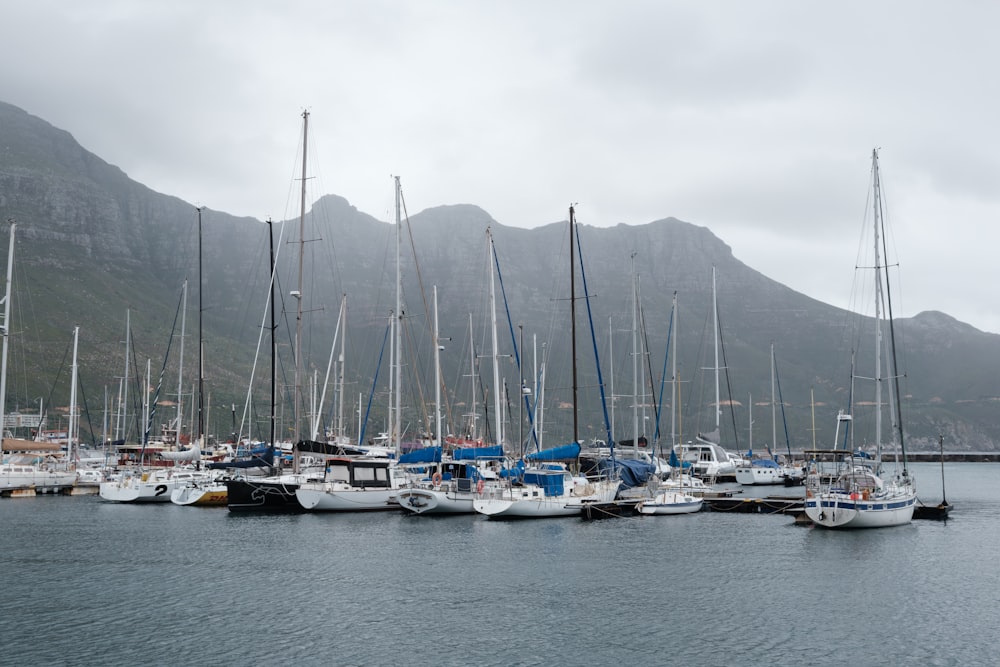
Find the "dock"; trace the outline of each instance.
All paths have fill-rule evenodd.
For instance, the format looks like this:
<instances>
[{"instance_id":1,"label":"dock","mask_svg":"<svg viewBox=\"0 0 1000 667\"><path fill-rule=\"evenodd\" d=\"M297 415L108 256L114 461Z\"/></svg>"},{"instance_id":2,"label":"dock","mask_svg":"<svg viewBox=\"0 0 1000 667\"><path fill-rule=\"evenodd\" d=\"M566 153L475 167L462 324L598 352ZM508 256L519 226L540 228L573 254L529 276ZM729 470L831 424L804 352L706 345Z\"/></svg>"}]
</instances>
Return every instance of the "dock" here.
<instances>
[{"instance_id":1,"label":"dock","mask_svg":"<svg viewBox=\"0 0 1000 667\"><path fill-rule=\"evenodd\" d=\"M765 497L705 497L705 504L710 511L720 512L767 514L798 514L804 510L804 499L800 496L769 496Z\"/></svg>"}]
</instances>

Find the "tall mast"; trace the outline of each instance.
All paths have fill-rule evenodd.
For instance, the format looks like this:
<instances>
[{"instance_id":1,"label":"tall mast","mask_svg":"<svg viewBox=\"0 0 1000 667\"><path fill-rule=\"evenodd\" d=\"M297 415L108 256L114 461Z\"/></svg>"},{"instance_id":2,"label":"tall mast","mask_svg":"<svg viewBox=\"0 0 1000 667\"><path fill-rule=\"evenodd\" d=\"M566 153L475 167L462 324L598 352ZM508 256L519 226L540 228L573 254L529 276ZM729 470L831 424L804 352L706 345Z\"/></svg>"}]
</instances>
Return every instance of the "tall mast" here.
<instances>
[{"instance_id":1,"label":"tall mast","mask_svg":"<svg viewBox=\"0 0 1000 667\"><path fill-rule=\"evenodd\" d=\"M472 387L471 396L471 408L469 414L469 438L475 441L477 432L477 419L478 419L476 402L477 398L477 391L476 356L473 327L473 316L471 312L469 313L470 349L470 379Z\"/></svg>"},{"instance_id":2,"label":"tall mast","mask_svg":"<svg viewBox=\"0 0 1000 667\"><path fill-rule=\"evenodd\" d=\"M199 448L203 448L205 444L204 440L205 426L204 403L204 367L203 330L203 296L202 243L202 213L203 207L197 207L198 217L198 245L199 267L199 298L198 317L199 339L198 349L199 353L198 370L198 436L196 441Z\"/></svg>"},{"instance_id":3,"label":"tall mast","mask_svg":"<svg viewBox=\"0 0 1000 667\"><path fill-rule=\"evenodd\" d=\"M639 384L638 375L638 356L637 327L638 323L637 302L638 297L637 288L635 266L635 258L636 254L634 251L630 257L632 273L632 350L633 390L632 394L633 400L633 454L638 459L639 418L638 420L638 388Z\"/></svg>"},{"instance_id":4,"label":"tall mast","mask_svg":"<svg viewBox=\"0 0 1000 667\"><path fill-rule=\"evenodd\" d=\"M579 442L579 437L577 401L578 388L577 383L576 352L576 324L575 291L575 260L574 256L575 214L574 206L572 204L569 208L570 238L569 248L570 252L570 283L571 293L570 298L571 320L571 348L573 420L573 443ZM613 447L613 442L608 444Z\"/></svg>"},{"instance_id":5,"label":"tall mast","mask_svg":"<svg viewBox=\"0 0 1000 667\"><path fill-rule=\"evenodd\" d=\"M497 444L503 445L504 441L503 426L503 419L501 413L501 392L498 353L498 342L495 295L495 278L494 273L495 249L492 243L491 231L487 227L487 236L489 241L490 279L490 308L492 341L494 405L494 410Z\"/></svg>"},{"instance_id":6,"label":"tall mast","mask_svg":"<svg viewBox=\"0 0 1000 667\"><path fill-rule=\"evenodd\" d=\"M269 291L270 313L270 349L271 354L270 367L270 394L269 417L269 442L272 447L276 445L276 425L275 404L276 382L276 366L275 359L276 355L275 318L275 301L274 297L275 267L273 229L272 219L267 220L269 239L269 251L270 277Z\"/></svg>"},{"instance_id":7,"label":"tall mast","mask_svg":"<svg viewBox=\"0 0 1000 667\"><path fill-rule=\"evenodd\" d=\"M882 326L882 287L880 243L880 188L877 155L877 151L873 150L873 204L874 238L875 302L875 403L876 407L875 420L875 427L877 454L876 459L881 466L882 428L882 414L881 407L882 385L883 378L881 364Z\"/></svg>"},{"instance_id":8,"label":"tall mast","mask_svg":"<svg viewBox=\"0 0 1000 667\"><path fill-rule=\"evenodd\" d=\"M175 445L180 446L180 439L183 423L183 373L184 345L186 322L186 316L188 281L185 279L182 290L181 331L179 355L178 380L177 397L178 395L175 437Z\"/></svg>"},{"instance_id":9,"label":"tall mast","mask_svg":"<svg viewBox=\"0 0 1000 667\"><path fill-rule=\"evenodd\" d=\"M77 359L79 326L75 326L73 336L73 353L71 377L70 407L68 421L67 446L67 455L71 462L75 461L74 450L75 437L78 429L77 402L78 365Z\"/></svg>"},{"instance_id":10,"label":"tall mast","mask_svg":"<svg viewBox=\"0 0 1000 667\"><path fill-rule=\"evenodd\" d=\"M303 110L303 141L300 201L298 287L293 295L297 301L296 321L295 352L294 397L294 418L293 438L296 443L300 438L301 405L301 390L303 357L301 348L302 344L303 309L303 280L304 246L305 241L304 230L306 199L306 186L308 122L309 112ZM298 472L298 457L295 456L295 472Z\"/></svg>"},{"instance_id":11,"label":"tall mast","mask_svg":"<svg viewBox=\"0 0 1000 667\"><path fill-rule=\"evenodd\" d=\"M346 321L347 296L345 293L342 297L341 311L343 314L344 322L343 331L340 341L341 347L339 355L339 367L338 381L339 387L338 391L337 432L338 437L346 439L344 428L344 372L346 341L347 330Z\"/></svg>"},{"instance_id":12,"label":"tall mast","mask_svg":"<svg viewBox=\"0 0 1000 667\"><path fill-rule=\"evenodd\" d=\"M400 253L401 243L401 191L400 178L394 176L395 186L396 255L396 325L394 333L395 361L395 394L394 398L396 419L393 439L397 456L401 451L401 353L402 306L401 299L402 282L401 271L401 257Z\"/></svg>"},{"instance_id":13,"label":"tall mast","mask_svg":"<svg viewBox=\"0 0 1000 667\"><path fill-rule=\"evenodd\" d=\"M671 451L676 443L676 420L679 408L677 404L677 373L676 368L677 356L676 352L677 346L677 339L679 330L678 325L677 294L675 290L673 297L673 327L674 331L671 343L672 380L671 385Z\"/></svg>"},{"instance_id":14,"label":"tall mast","mask_svg":"<svg viewBox=\"0 0 1000 667\"><path fill-rule=\"evenodd\" d=\"M125 354L125 369L122 384L122 401L120 407L120 428L119 439L124 441L127 435L128 405L128 388L130 360L130 308L127 308L126 319Z\"/></svg>"},{"instance_id":15,"label":"tall mast","mask_svg":"<svg viewBox=\"0 0 1000 667\"><path fill-rule=\"evenodd\" d=\"M16 222L10 219L10 233L6 280L6 291L3 300L4 307L3 314L3 321L0 325L0 334L2 334L2 370L0 370L0 442L1 444L5 430L5 414L8 351L10 327L10 311L12 288L12 278ZM2 454L2 445L0 445L0 454ZM41 415L41 409L38 414ZM41 425L39 421L39 430Z\"/></svg>"},{"instance_id":16,"label":"tall mast","mask_svg":"<svg viewBox=\"0 0 1000 667\"><path fill-rule=\"evenodd\" d=\"M440 355L440 348L438 313L437 286L433 285L433 292L434 318L434 355L435 377L435 435L434 444L441 447L442 441L441 433L442 427L442 419L440 406L441 398Z\"/></svg>"},{"instance_id":17,"label":"tall mast","mask_svg":"<svg viewBox=\"0 0 1000 667\"><path fill-rule=\"evenodd\" d=\"M717 437L721 440L720 419L721 414L720 393L720 381L719 352L718 347L719 339L718 316L716 281L716 266L712 267L712 300L714 331L714 368L715 390L715 424Z\"/></svg>"},{"instance_id":18,"label":"tall mast","mask_svg":"<svg viewBox=\"0 0 1000 667\"><path fill-rule=\"evenodd\" d=\"M774 456L773 451L777 451L776 418L775 382L775 377L776 371L775 367L774 344L772 343L770 348L771 356L771 391L772 425L772 438L771 447L773 448L772 453L772 459Z\"/></svg>"}]
</instances>

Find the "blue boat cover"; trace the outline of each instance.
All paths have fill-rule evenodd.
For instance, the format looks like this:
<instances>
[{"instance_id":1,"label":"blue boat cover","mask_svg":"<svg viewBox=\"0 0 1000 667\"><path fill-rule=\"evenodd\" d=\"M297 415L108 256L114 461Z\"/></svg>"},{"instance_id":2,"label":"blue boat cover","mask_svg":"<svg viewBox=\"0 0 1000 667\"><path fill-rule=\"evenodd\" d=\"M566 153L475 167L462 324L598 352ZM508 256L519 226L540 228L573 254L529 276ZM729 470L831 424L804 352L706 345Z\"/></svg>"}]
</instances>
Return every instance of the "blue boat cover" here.
<instances>
[{"instance_id":1,"label":"blue boat cover","mask_svg":"<svg viewBox=\"0 0 1000 667\"><path fill-rule=\"evenodd\" d=\"M501 445L479 447L471 448L457 449L453 451L452 456L454 461L485 459L499 459L503 458L503 449Z\"/></svg>"},{"instance_id":2,"label":"blue boat cover","mask_svg":"<svg viewBox=\"0 0 1000 667\"><path fill-rule=\"evenodd\" d=\"M243 469L259 467L269 467L273 465L273 460L275 452L273 445L266 447L262 453L248 458L243 458L231 461L217 462L210 462L205 466L209 469Z\"/></svg>"},{"instance_id":3,"label":"blue boat cover","mask_svg":"<svg viewBox=\"0 0 1000 667\"><path fill-rule=\"evenodd\" d=\"M752 467L765 468L770 468L777 469L780 467L777 462L771 459L754 459L751 463Z\"/></svg>"},{"instance_id":4,"label":"blue boat cover","mask_svg":"<svg viewBox=\"0 0 1000 667\"><path fill-rule=\"evenodd\" d=\"M572 443L530 453L524 458L529 461L563 461L574 460L579 457L581 450L580 443Z\"/></svg>"},{"instance_id":5,"label":"blue boat cover","mask_svg":"<svg viewBox=\"0 0 1000 667\"><path fill-rule=\"evenodd\" d=\"M399 457L399 464L436 463L442 462L442 447L438 446L426 447L411 450Z\"/></svg>"},{"instance_id":6,"label":"blue boat cover","mask_svg":"<svg viewBox=\"0 0 1000 667\"><path fill-rule=\"evenodd\" d=\"M564 492L564 486L563 482L564 476L562 473L546 473L538 471L526 471L524 475L524 484L534 484L542 488L545 496L561 496Z\"/></svg>"}]
</instances>

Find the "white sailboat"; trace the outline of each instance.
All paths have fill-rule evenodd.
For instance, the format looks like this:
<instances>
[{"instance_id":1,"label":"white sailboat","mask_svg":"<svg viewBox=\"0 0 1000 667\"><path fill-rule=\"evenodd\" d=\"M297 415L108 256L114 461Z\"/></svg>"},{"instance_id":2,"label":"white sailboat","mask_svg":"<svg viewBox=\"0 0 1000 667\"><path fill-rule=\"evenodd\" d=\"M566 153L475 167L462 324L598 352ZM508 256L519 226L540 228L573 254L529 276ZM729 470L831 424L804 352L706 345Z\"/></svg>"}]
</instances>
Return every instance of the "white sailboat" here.
<instances>
[{"instance_id":1,"label":"white sailboat","mask_svg":"<svg viewBox=\"0 0 1000 667\"><path fill-rule=\"evenodd\" d=\"M772 485L783 484L788 471L775 460L773 455L766 457L754 455L753 450L752 427L752 399L749 403L750 417L750 427L749 444L747 460L735 468L735 477L737 482L742 485ZM770 351L771 355L771 389L772 447L776 447L777 437L777 423L776 408L777 398L775 388L775 368L774 347L772 343Z\"/></svg>"},{"instance_id":2,"label":"white sailboat","mask_svg":"<svg viewBox=\"0 0 1000 667\"><path fill-rule=\"evenodd\" d=\"M301 483L295 491L295 497L302 508L315 511L365 511L399 509L397 495L404 484L404 474L393 458L365 457L340 457L327 460L324 476L321 481L308 481ZM397 255L396 308L393 314L394 343L392 356L394 367L394 406L390 411L390 435L393 440L396 458L400 457L402 427L400 393L401 365L399 360L402 322L401 291L401 273L399 257L402 220L401 215L401 189L399 176L394 178L395 194L396 249Z\"/></svg>"},{"instance_id":3,"label":"white sailboat","mask_svg":"<svg viewBox=\"0 0 1000 667\"><path fill-rule=\"evenodd\" d=\"M714 405L715 427L711 433L698 433L695 442L685 444L682 462L690 464L690 473L701 478L717 480L721 477L729 477L734 475L737 464L742 463L741 458L728 452L721 444L721 426L720 421L721 413L719 347L719 328L716 283L716 271L713 265L712 272L712 304L714 328L714 373L715 401Z\"/></svg>"},{"instance_id":4,"label":"white sailboat","mask_svg":"<svg viewBox=\"0 0 1000 667\"><path fill-rule=\"evenodd\" d=\"M567 464L578 464L581 449L578 437L576 363L574 238L576 231L574 206L569 206L571 297L571 331L573 378L573 443L532 453L524 457L528 467L509 470L508 484L483 485L473 505L475 511L490 518L536 518L570 516L579 516L585 504L610 502L616 497L621 481L616 478L592 478L571 472Z\"/></svg>"},{"instance_id":5,"label":"white sailboat","mask_svg":"<svg viewBox=\"0 0 1000 667\"><path fill-rule=\"evenodd\" d=\"M650 493L649 497L641 499L636 505L637 512L646 515L674 515L700 512L703 506L703 495L710 489L703 480L684 473L679 460L672 449L671 454L671 469L667 480L656 480L647 487ZM671 356L672 360L671 403L672 414L671 421L671 443L676 437L676 419L678 407L677 345L678 315L676 292L673 299L672 317L674 333L671 340L672 347Z\"/></svg>"},{"instance_id":6,"label":"white sailboat","mask_svg":"<svg viewBox=\"0 0 1000 667\"><path fill-rule=\"evenodd\" d=\"M905 525L912 520L916 499L915 481L907 468L895 351L895 344L887 268L882 255L883 220L877 149L872 152L872 177L873 189L875 326L874 337L875 431L873 435L876 448L874 460L850 448L806 451L811 461L806 481L805 513L815 525L827 528L872 528ZM882 462L882 384L890 380L889 403L895 406L894 439L900 453L895 472L889 476ZM840 415L838 425L843 422L850 428L853 422L850 415ZM883 365L883 345L892 354ZM888 342L884 338L888 324Z\"/></svg>"},{"instance_id":7,"label":"white sailboat","mask_svg":"<svg viewBox=\"0 0 1000 667\"><path fill-rule=\"evenodd\" d=\"M56 492L72 487L76 481L78 475L65 461L53 456L60 453L57 445L53 451L45 452L45 444L5 437L6 416L6 385L12 291L12 282L16 223L11 221L3 315L3 321L0 330L2 337L2 367L0 371L0 493L7 495L33 495L39 492ZM71 449L75 428L71 420L69 434L69 445ZM23 452L4 460L3 452ZM75 393L76 349L74 341L74 382L73 389ZM41 432L41 413L36 431ZM72 408L70 418L74 419L74 412Z\"/></svg>"}]
</instances>

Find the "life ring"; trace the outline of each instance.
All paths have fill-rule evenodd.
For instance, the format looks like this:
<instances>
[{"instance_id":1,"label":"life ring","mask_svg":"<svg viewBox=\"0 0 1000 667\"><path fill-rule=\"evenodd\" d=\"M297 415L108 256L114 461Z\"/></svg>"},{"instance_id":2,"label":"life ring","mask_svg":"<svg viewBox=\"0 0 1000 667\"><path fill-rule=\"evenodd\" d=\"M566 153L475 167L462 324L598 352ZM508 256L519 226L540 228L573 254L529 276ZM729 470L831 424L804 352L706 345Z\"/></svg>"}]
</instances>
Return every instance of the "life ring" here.
<instances>
[{"instance_id":1,"label":"life ring","mask_svg":"<svg viewBox=\"0 0 1000 667\"><path fill-rule=\"evenodd\" d=\"M476 486L477 493L481 495L483 494L485 487L485 482L483 479L479 479Z\"/></svg>"},{"instance_id":2,"label":"life ring","mask_svg":"<svg viewBox=\"0 0 1000 667\"><path fill-rule=\"evenodd\" d=\"M441 483L443 478L441 472L435 472L432 476L432 482L435 486L439 486Z\"/></svg>"}]
</instances>

